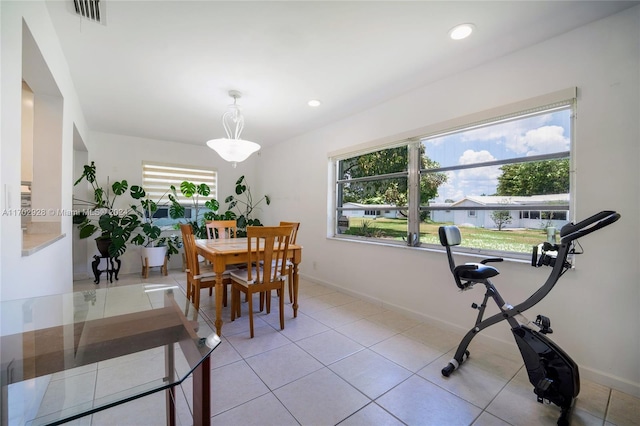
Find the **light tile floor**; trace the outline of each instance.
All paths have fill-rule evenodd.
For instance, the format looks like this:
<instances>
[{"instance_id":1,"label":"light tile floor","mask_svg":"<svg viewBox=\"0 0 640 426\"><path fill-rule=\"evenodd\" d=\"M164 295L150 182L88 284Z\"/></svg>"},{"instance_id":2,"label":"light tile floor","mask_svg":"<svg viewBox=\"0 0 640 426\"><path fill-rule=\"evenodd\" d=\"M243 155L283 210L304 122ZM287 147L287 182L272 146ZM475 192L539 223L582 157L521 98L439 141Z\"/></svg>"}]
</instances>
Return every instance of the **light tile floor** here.
<instances>
[{"instance_id":1,"label":"light tile floor","mask_svg":"<svg viewBox=\"0 0 640 426\"><path fill-rule=\"evenodd\" d=\"M247 307L243 304L243 316L230 323L229 308L225 308L222 343L212 355L212 425L476 425L555 425L560 411L556 406L537 403L515 344L510 353L500 352L481 342L472 342L470 359L448 379L439 373L452 356L462 335L417 321L382 307L301 279L300 284L298 317L294 319L290 304L285 305L285 329L280 331L277 304L273 302L271 314L254 313L255 338L250 340ZM572 417L572 425L640 425L640 399L583 379ZM125 404L76 421L77 425L164 425L164 401L161 393ZM173 271L166 278L153 271L145 281L137 275L124 276L113 286L142 282L179 284L184 289L185 279L183 272ZM186 383L178 397L179 424L190 425L191 383ZM209 319L215 318L214 301L203 289L200 310ZM96 287L91 280L74 282L75 291Z\"/></svg>"}]
</instances>

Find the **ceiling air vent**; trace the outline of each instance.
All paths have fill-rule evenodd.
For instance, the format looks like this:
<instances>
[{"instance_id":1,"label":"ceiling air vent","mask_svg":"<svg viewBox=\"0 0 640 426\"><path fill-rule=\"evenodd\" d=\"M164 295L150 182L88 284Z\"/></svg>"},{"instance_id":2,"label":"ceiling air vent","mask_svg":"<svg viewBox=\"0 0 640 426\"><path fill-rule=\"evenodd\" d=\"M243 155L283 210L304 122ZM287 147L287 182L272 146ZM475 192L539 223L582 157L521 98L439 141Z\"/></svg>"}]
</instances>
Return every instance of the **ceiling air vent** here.
<instances>
[{"instance_id":1,"label":"ceiling air vent","mask_svg":"<svg viewBox=\"0 0 640 426\"><path fill-rule=\"evenodd\" d=\"M75 9L76 14L85 18L91 21L99 23L103 23L104 20L103 11L101 10L102 4L100 0L73 0L73 5Z\"/></svg>"}]
</instances>

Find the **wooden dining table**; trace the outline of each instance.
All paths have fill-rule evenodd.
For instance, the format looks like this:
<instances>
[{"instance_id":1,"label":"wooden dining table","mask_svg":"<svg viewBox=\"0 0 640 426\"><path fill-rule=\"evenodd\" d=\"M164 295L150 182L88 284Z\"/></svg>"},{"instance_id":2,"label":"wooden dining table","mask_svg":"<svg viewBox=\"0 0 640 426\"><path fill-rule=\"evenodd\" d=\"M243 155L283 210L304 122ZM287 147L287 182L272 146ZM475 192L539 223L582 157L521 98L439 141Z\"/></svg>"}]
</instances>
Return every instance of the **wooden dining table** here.
<instances>
[{"instance_id":1,"label":"wooden dining table","mask_svg":"<svg viewBox=\"0 0 640 426\"><path fill-rule=\"evenodd\" d=\"M223 275L228 265L238 265L247 263L249 254L248 249L247 238L228 238L224 239L200 239L196 240L197 252L211 263L216 274L215 283L215 299L216 313L215 326L217 334L221 335L223 320L222 322L223 292ZM302 255L302 246L290 244L288 250L288 258L293 262L293 301L292 305L294 318L297 317L298 301L299 269L299 265Z\"/></svg>"}]
</instances>

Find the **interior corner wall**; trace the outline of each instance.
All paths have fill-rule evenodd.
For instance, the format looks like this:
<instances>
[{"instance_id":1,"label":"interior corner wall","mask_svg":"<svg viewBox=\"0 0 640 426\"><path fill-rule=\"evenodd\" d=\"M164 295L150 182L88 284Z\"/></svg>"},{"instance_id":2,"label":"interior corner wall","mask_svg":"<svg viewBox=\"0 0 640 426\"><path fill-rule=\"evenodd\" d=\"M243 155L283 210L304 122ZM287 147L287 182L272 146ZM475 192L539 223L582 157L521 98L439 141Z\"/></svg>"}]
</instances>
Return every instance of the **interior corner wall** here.
<instances>
[{"instance_id":1,"label":"interior corner wall","mask_svg":"<svg viewBox=\"0 0 640 426\"><path fill-rule=\"evenodd\" d=\"M640 155L640 6L620 13L420 88L351 117L264 150L260 178L265 188L271 188L272 205L265 212L265 221L294 220L301 222L298 240L303 246L302 277L381 302L389 307L449 326L462 334L474 324L476 312L468 307L482 297L481 289L460 293L454 284L444 252L348 242L327 238L329 217L332 213L329 193L335 180L329 175L328 153L401 134L430 125L571 87L578 87L577 116L575 134L576 185L573 192L578 220L605 209L617 210L623 216L620 221L581 240L585 253L577 257L577 267L563 276L548 297L527 313L530 318L542 313L553 320L554 340L576 360L584 377L640 397L640 334L636 331L640 321L638 277L640 273L639 169ZM524 263L505 262L500 265L501 275L493 281L512 305L522 301L542 285L551 270L531 267ZM483 331L484 336L514 345L507 326L500 324Z\"/></svg>"},{"instance_id":2,"label":"interior corner wall","mask_svg":"<svg viewBox=\"0 0 640 426\"><path fill-rule=\"evenodd\" d=\"M45 2L41 1L24 2L3 0L0 4L0 58L1 123L0 154L0 208L1 212L20 211L21 162L15 160L21 158L21 94L23 73L30 70L22 70L23 38L23 24L27 26L64 100L62 115L62 150L60 158L62 174L60 183L61 193L60 200L54 200L55 208L72 211L72 160L73 124L82 135L87 133L84 117L56 34L49 17ZM0 301L71 291L72 285L71 216L61 217L61 231L65 236L51 245L29 256L22 256L20 215L7 213L0 216Z\"/></svg>"},{"instance_id":3,"label":"interior corner wall","mask_svg":"<svg viewBox=\"0 0 640 426\"><path fill-rule=\"evenodd\" d=\"M261 156L255 154L234 168L220 157L203 142L200 146L175 142L96 132L92 132L88 162L95 161L99 183L106 186L107 176L111 182L125 179L131 185L142 185L142 165L144 161L210 168L218 172L218 199L222 212L226 211L224 200L228 195L235 194L235 182L242 174L252 186L257 180L255 171L261 161ZM140 272L141 266L138 247L130 244L122 257L121 274ZM169 267L173 269L183 266L178 256L173 256L170 261ZM97 251L92 241L88 241L88 263ZM114 206L120 208L128 208L131 200L126 197L119 197L124 204Z\"/></svg>"}]
</instances>

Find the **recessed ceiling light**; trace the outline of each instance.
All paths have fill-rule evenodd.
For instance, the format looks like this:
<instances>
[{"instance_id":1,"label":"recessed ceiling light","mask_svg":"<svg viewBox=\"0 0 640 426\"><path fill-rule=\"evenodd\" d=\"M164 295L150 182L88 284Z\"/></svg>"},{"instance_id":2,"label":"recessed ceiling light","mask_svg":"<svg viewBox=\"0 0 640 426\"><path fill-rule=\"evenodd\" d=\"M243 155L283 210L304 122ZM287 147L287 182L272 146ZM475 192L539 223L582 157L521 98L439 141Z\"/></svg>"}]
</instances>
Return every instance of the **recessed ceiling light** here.
<instances>
[{"instance_id":1,"label":"recessed ceiling light","mask_svg":"<svg viewBox=\"0 0 640 426\"><path fill-rule=\"evenodd\" d=\"M465 23L467 24L462 24L458 25L449 31L449 36L454 40L460 40L468 37L472 33L474 29L474 25L469 23Z\"/></svg>"},{"instance_id":2,"label":"recessed ceiling light","mask_svg":"<svg viewBox=\"0 0 640 426\"><path fill-rule=\"evenodd\" d=\"M310 107L317 107L321 105L321 101L314 99L307 102Z\"/></svg>"}]
</instances>

